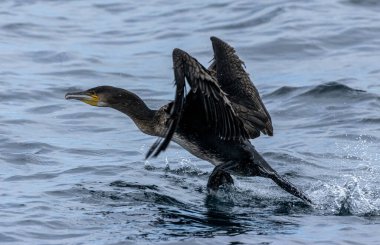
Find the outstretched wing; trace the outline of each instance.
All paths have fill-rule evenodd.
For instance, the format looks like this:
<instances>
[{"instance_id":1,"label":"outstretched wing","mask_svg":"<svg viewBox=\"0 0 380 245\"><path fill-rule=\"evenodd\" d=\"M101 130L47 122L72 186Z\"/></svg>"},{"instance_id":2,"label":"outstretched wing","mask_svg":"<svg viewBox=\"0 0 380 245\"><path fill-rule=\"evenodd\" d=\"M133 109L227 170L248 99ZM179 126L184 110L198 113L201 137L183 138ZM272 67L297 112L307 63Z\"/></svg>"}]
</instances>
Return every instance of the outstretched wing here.
<instances>
[{"instance_id":1,"label":"outstretched wing","mask_svg":"<svg viewBox=\"0 0 380 245\"><path fill-rule=\"evenodd\" d=\"M258 91L251 81L248 75L244 69L244 64L236 54L234 48L233 48L225 42L215 37L211 37L214 53L214 61L209 69L216 73L217 80L222 90L228 95L228 99L232 102L235 111L239 117L243 120L245 127L250 134L250 138L254 138L260 135L254 135L257 129L271 136L273 135L273 128L271 118L261 99Z\"/></svg>"},{"instance_id":2,"label":"outstretched wing","mask_svg":"<svg viewBox=\"0 0 380 245\"><path fill-rule=\"evenodd\" d=\"M168 127L163 138L159 138L152 146L145 157L147 158L153 155L155 157L162 151L166 149L176 130L176 128L181 118L181 114L185 103L185 93L186 79L191 88L190 93L196 93L200 94L199 98L203 100L202 102L204 106L206 114L207 122L215 128L221 138L228 140L238 140L247 139L249 136L242 121L237 116L231 103L221 88L216 80L207 69L202 66L198 61L185 52L179 49L173 49L173 59L176 90L175 99L170 112L170 116L168 120Z\"/></svg>"}]
</instances>

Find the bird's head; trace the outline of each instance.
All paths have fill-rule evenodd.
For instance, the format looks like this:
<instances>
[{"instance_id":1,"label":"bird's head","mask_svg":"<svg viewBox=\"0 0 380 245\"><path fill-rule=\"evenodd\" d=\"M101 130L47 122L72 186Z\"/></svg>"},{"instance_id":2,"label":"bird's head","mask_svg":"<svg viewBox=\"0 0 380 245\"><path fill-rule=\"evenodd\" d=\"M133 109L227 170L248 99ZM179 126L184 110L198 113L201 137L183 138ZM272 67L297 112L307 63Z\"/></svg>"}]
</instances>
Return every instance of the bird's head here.
<instances>
[{"instance_id":1,"label":"bird's head","mask_svg":"<svg viewBox=\"0 0 380 245\"><path fill-rule=\"evenodd\" d=\"M85 91L77 92L71 92L66 94L65 97L67 99L71 99L78 100L90 105L100 107L109 107L117 110L129 116L144 133L151 135L158 135L155 126L155 122L153 119L155 115L155 111L149 109L143 101L135 94L127 90L110 86L101 86L92 88Z\"/></svg>"},{"instance_id":2,"label":"bird's head","mask_svg":"<svg viewBox=\"0 0 380 245\"><path fill-rule=\"evenodd\" d=\"M110 86L100 86L98 87L92 88L84 91L67 93L65 96L66 99L73 99L78 100L93 106L102 107L116 107L122 103L129 103L127 102L135 99L136 95L128 91L123 89Z\"/></svg>"}]
</instances>

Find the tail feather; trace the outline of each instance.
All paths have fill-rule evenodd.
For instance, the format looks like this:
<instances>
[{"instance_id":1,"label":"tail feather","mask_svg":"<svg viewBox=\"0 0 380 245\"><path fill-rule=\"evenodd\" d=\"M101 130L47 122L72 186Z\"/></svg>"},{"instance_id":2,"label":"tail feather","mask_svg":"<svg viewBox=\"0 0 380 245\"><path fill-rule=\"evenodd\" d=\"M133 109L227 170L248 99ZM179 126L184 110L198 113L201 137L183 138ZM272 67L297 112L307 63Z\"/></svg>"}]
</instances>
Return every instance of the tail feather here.
<instances>
[{"instance_id":1,"label":"tail feather","mask_svg":"<svg viewBox=\"0 0 380 245\"><path fill-rule=\"evenodd\" d=\"M263 177L269 178L273 180L276 184L289 193L301 199L310 204L312 204L312 202L304 193L291 183L289 181L282 177L272 168L270 166L256 150L254 150L254 165L258 168L258 172L257 175Z\"/></svg>"},{"instance_id":2,"label":"tail feather","mask_svg":"<svg viewBox=\"0 0 380 245\"><path fill-rule=\"evenodd\" d=\"M273 172L269 174L265 173L263 173L263 177L267 177L273 180L276 184L289 193L301 199L310 204L312 204L312 202L304 193L291 183L287 180L279 175L278 173L274 172Z\"/></svg>"}]
</instances>

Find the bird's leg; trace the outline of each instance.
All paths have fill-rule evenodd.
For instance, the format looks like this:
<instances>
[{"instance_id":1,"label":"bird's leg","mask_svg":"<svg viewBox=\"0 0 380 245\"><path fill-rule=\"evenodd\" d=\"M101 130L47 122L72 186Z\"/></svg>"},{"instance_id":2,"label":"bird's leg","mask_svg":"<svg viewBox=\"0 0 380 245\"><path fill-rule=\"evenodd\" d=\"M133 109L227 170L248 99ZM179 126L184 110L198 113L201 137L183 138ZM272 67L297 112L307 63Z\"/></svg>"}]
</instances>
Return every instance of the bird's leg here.
<instances>
[{"instance_id":1,"label":"bird's leg","mask_svg":"<svg viewBox=\"0 0 380 245\"><path fill-rule=\"evenodd\" d=\"M220 186L224 184L229 184L233 186L234 182L231 176L226 170L230 168L232 164L233 165L235 166L236 165L232 162L228 162L223 164L216 166L210 176L207 184L207 188L209 192L213 191L217 191Z\"/></svg>"}]
</instances>

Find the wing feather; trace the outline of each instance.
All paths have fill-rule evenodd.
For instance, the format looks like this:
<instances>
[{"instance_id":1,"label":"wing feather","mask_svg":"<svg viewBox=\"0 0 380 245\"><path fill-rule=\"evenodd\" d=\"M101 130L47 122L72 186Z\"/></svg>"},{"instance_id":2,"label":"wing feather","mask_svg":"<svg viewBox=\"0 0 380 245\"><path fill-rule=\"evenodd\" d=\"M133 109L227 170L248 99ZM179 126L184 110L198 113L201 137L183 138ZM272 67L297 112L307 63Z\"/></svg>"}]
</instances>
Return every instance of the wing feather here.
<instances>
[{"instance_id":1,"label":"wing feather","mask_svg":"<svg viewBox=\"0 0 380 245\"><path fill-rule=\"evenodd\" d=\"M209 125L213 126L221 138L227 140L242 140L247 139L249 135L245 128L243 123L234 110L232 104L225 93L220 87L215 77L195 59L185 52L179 49L173 49L173 56L174 71L176 91L174 103L168 119L168 126L164 134L163 139L159 139L155 142L147 153L146 158L151 156L156 157L158 154L166 149L175 132L181 118L181 114L185 103L185 91L186 81L190 86L192 92L201 94L201 96Z\"/></svg>"},{"instance_id":2,"label":"wing feather","mask_svg":"<svg viewBox=\"0 0 380 245\"><path fill-rule=\"evenodd\" d=\"M250 138L254 138L259 137L260 133L257 134L257 130L250 130L253 129L257 129L265 134L273 135L273 130L271 118L260 97L259 93L254 85L251 81L248 74L245 70L243 61L237 56L233 47L216 37L211 37L214 53L214 60L209 68L210 72L216 74L217 80L222 90L228 94L228 98L233 104L236 113L241 119L250 135Z\"/></svg>"}]
</instances>

